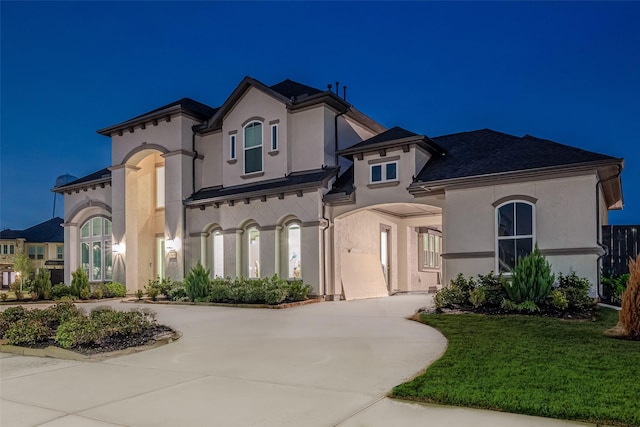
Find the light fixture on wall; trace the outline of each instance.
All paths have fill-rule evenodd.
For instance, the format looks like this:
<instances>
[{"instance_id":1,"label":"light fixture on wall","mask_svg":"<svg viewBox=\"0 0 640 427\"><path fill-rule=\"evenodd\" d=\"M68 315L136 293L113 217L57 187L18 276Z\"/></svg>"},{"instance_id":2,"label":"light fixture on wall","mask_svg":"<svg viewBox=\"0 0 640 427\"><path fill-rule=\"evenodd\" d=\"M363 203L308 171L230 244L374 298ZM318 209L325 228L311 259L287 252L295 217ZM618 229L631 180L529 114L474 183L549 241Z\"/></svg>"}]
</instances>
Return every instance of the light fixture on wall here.
<instances>
[{"instance_id":1,"label":"light fixture on wall","mask_svg":"<svg viewBox=\"0 0 640 427\"><path fill-rule=\"evenodd\" d=\"M111 252L112 250L112 254L116 255L124 252L124 245L120 243L116 242L112 245Z\"/></svg>"},{"instance_id":2,"label":"light fixture on wall","mask_svg":"<svg viewBox=\"0 0 640 427\"><path fill-rule=\"evenodd\" d=\"M176 247L174 239L166 239L165 242L165 250L169 252L177 250L176 249Z\"/></svg>"}]
</instances>

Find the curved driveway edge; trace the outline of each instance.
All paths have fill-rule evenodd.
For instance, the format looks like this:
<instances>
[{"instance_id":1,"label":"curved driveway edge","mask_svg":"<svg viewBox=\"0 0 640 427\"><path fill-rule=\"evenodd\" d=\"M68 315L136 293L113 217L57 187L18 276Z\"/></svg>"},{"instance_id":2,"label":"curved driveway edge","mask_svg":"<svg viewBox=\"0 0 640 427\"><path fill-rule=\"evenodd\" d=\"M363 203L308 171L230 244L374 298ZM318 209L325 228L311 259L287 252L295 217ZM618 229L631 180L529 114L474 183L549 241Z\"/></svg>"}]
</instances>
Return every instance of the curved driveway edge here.
<instances>
[{"instance_id":1,"label":"curved driveway edge","mask_svg":"<svg viewBox=\"0 0 640 427\"><path fill-rule=\"evenodd\" d=\"M420 307L431 305L431 295L400 295L394 297L346 302L327 302L283 310L266 310L189 306L154 306L159 322L181 331L183 338L170 345L97 363L58 361L0 354L1 391L0 425L23 426L103 426L114 425L137 426L311 426L402 425L403 413L411 420L426 406L392 401L384 397L394 386L414 376L439 356L446 347L446 339L436 330L405 319ZM427 409L423 414L425 423L433 416ZM132 306L114 302L109 304L125 309Z\"/></svg>"}]
</instances>

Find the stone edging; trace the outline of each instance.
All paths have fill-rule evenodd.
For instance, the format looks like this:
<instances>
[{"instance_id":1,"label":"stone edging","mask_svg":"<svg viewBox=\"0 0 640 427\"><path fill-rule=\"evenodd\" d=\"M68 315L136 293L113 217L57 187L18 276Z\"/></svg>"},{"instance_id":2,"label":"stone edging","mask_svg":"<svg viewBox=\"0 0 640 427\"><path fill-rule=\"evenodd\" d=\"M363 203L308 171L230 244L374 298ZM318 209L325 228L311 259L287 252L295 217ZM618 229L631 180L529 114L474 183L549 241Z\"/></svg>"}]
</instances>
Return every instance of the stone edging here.
<instances>
[{"instance_id":1,"label":"stone edging","mask_svg":"<svg viewBox=\"0 0 640 427\"><path fill-rule=\"evenodd\" d=\"M86 355L73 351L54 346L50 346L42 349L38 349L4 344L0 344L0 352L27 356L40 357L49 357L59 359L79 361L90 361L95 362L152 349L168 344L179 339L183 334L178 331L173 331L167 335L155 340L153 343L136 347L130 347L125 349L91 355Z\"/></svg>"},{"instance_id":2,"label":"stone edging","mask_svg":"<svg viewBox=\"0 0 640 427\"><path fill-rule=\"evenodd\" d=\"M314 303L321 302L322 298L315 298L302 301L281 304L277 305L259 304L251 304L241 303L237 304L223 303L201 302L171 301L164 300L154 301L147 299L138 300L137 298L130 298L128 299L124 299L120 302L127 303L156 304L173 305L187 305L210 306L244 308L267 309L284 309L291 308Z\"/></svg>"}]
</instances>

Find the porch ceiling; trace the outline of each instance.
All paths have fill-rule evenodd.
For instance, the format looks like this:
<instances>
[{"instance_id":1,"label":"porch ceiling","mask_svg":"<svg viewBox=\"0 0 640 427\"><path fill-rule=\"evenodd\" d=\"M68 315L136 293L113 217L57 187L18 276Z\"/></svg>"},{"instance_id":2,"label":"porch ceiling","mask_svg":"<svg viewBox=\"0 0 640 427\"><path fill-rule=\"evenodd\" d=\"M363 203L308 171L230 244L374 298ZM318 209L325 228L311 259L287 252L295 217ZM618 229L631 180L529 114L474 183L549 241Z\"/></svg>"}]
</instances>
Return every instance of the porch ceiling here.
<instances>
[{"instance_id":1,"label":"porch ceiling","mask_svg":"<svg viewBox=\"0 0 640 427\"><path fill-rule=\"evenodd\" d=\"M433 216L442 214L442 209L434 206L405 203L396 203L390 204L379 205L373 208L372 210L385 214L401 218L405 218L423 216Z\"/></svg>"}]
</instances>

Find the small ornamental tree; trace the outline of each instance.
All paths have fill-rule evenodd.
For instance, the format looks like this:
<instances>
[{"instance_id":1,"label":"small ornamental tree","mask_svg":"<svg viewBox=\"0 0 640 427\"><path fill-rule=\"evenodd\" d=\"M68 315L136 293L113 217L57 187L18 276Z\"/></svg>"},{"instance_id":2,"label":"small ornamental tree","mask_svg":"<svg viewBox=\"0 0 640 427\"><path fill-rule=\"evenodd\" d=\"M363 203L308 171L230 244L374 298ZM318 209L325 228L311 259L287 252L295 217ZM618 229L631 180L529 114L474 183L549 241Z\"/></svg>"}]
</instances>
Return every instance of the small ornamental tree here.
<instances>
[{"instance_id":1,"label":"small ornamental tree","mask_svg":"<svg viewBox=\"0 0 640 427\"><path fill-rule=\"evenodd\" d=\"M22 286L29 277L33 271L33 262L25 252L20 252L15 255L14 260L14 271L20 274L20 290L22 290Z\"/></svg>"},{"instance_id":2,"label":"small ornamental tree","mask_svg":"<svg viewBox=\"0 0 640 427\"><path fill-rule=\"evenodd\" d=\"M536 307L550 295L555 278L551 271L551 266L544 256L543 256L536 245L534 249L529 255L519 259L513 271L512 280L504 285L507 294L510 301L517 305L526 304L522 307Z\"/></svg>"},{"instance_id":3,"label":"small ornamental tree","mask_svg":"<svg viewBox=\"0 0 640 427\"><path fill-rule=\"evenodd\" d=\"M45 268L40 268L36 276L35 280L33 284L33 292L38 293L38 298L43 299L50 299L52 290L51 277L50 271Z\"/></svg>"},{"instance_id":4,"label":"small ornamental tree","mask_svg":"<svg viewBox=\"0 0 640 427\"><path fill-rule=\"evenodd\" d=\"M210 270L203 267L199 260L197 265L193 267L187 276L185 277L184 282L187 296L190 301L197 301L205 299L209 292L209 288L211 284L210 275Z\"/></svg>"},{"instance_id":5,"label":"small ornamental tree","mask_svg":"<svg viewBox=\"0 0 640 427\"><path fill-rule=\"evenodd\" d=\"M628 264L630 276L628 280L626 289L622 295L622 299L621 310L619 314L619 318L627 336L637 339L640 338L640 263L637 257L635 260L630 259Z\"/></svg>"},{"instance_id":6,"label":"small ornamental tree","mask_svg":"<svg viewBox=\"0 0 640 427\"><path fill-rule=\"evenodd\" d=\"M70 288L71 294L78 298L87 299L90 292L90 286L88 276L86 272L80 267L76 271L72 272L72 279ZM82 298L82 297L86 295L86 298Z\"/></svg>"}]
</instances>

